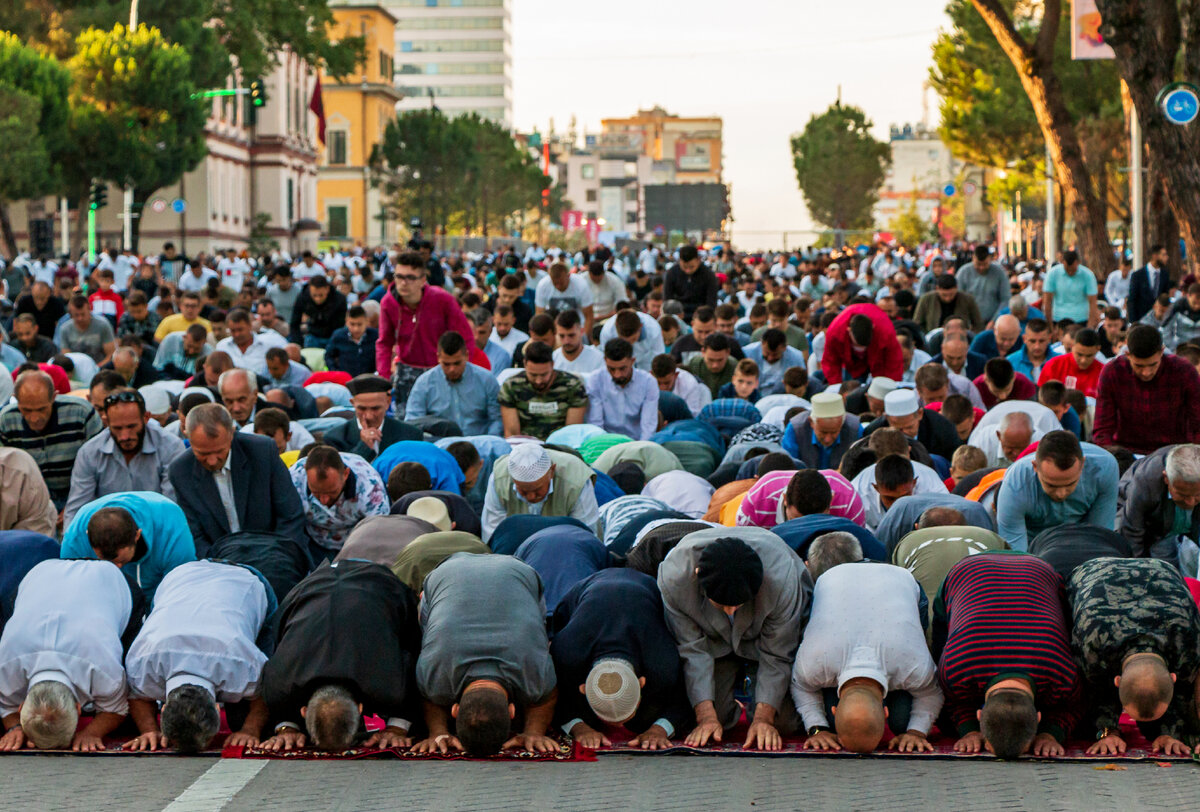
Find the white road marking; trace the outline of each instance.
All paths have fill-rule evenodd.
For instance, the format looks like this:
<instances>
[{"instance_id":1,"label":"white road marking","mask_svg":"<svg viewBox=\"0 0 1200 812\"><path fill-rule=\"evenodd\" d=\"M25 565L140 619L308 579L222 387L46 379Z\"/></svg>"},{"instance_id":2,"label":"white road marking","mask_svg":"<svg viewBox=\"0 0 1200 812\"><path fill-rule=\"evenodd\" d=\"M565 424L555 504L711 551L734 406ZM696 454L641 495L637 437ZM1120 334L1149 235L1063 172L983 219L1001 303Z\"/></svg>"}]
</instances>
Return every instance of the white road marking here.
<instances>
[{"instance_id":1,"label":"white road marking","mask_svg":"<svg viewBox=\"0 0 1200 812\"><path fill-rule=\"evenodd\" d=\"M197 779L165 808L163 812L220 812L267 764L268 760L248 760L222 759Z\"/></svg>"}]
</instances>

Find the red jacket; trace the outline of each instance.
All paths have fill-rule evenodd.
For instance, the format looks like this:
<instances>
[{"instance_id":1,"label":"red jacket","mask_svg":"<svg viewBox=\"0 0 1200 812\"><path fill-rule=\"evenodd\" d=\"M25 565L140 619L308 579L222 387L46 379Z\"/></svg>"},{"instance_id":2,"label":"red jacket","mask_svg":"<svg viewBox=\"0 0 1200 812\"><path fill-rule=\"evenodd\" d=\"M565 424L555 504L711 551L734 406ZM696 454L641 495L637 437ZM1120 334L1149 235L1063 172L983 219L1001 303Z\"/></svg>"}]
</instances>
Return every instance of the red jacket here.
<instances>
[{"instance_id":1,"label":"red jacket","mask_svg":"<svg viewBox=\"0 0 1200 812\"><path fill-rule=\"evenodd\" d=\"M837 384L843 382L843 368L847 371L850 377L859 378L868 372L874 377L887 377L897 382L903 378L904 364L902 352L892 322L882 310L873 304L858 304L848 307L839 314L827 329L821 365L828 384ZM853 351L849 333L849 322L857 314L867 315L874 325L873 337L864 354L856 355Z\"/></svg>"},{"instance_id":2,"label":"red jacket","mask_svg":"<svg viewBox=\"0 0 1200 812\"><path fill-rule=\"evenodd\" d=\"M381 303L379 331L376 347L377 374L391 378L393 359L407 365L428 370L437 364L437 343L442 334L453 331L462 335L469 348L474 346L474 330L454 297L443 289L430 285L425 286L422 299L415 309L401 303L393 288L389 288Z\"/></svg>"}]
</instances>

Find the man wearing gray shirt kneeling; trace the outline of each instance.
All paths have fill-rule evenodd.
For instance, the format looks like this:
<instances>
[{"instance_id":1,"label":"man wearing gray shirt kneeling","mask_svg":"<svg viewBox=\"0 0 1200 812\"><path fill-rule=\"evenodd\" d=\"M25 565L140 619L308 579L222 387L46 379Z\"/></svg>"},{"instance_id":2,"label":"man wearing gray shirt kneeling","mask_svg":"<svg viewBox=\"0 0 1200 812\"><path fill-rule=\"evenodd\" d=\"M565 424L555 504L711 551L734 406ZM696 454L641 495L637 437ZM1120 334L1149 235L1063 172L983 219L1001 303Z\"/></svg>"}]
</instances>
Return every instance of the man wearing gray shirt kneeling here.
<instances>
[{"instance_id":1,"label":"man wearing gray shirt kneeling","mask_svg":"<svg viewBox=\"0 0 1200 812\"><path fill-rule=\"evenodd\" d=\"M526 564L509 556L458 553L448 558L426 578L420 600L420 621L424 632L416 670L418 688L423 699L429 738L413 746L417 753L463 750L474 756L489 756L509 747L549 753L559 746L546 734L552 720L557 695L555 673L549 651L542 584L536 572ZM519 708L523 716L523 732L510 737L510 728Z\"/></svg>"}]
</instances>

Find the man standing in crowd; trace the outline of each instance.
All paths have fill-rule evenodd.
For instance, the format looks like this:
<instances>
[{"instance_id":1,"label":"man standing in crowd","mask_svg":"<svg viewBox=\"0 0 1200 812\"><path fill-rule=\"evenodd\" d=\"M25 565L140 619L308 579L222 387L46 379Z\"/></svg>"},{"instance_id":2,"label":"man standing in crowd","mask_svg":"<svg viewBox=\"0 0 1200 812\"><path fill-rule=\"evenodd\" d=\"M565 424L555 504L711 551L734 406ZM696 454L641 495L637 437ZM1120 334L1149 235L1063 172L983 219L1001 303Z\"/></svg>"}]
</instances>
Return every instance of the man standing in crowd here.
<instances>
[{"instance_id":1,"label":"man standing in crowd","mask_svg":"<svg viewBox=\"0 0 1200 812\"><path fill-rule=\"evenodd\" d=\"M705 306L712 308L716 307L720 285L713 271L703 263L695 246L685 245L678 250L678 262L667 270L664 280L663 293L665 299L679 301L683 306L685 319L690 320L697 307Z\"/></svg>"}]
</instances>

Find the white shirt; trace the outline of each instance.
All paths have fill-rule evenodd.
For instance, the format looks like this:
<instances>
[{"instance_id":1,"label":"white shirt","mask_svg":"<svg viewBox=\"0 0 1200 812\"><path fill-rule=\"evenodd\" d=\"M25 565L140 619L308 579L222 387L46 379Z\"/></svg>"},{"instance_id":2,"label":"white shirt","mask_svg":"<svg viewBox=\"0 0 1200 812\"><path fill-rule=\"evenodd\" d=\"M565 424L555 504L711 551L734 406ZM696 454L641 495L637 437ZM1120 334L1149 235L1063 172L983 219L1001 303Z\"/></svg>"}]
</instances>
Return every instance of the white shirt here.
<instances>
[{"instance_id":1,"label":"white shirt","mask_svg":"<svg viewBox=\"0 0 1200 812\"><path fill-rule=\"evenodd\" d=\"M121 253L117 255L113 263L112 269L114 274L114 289L122 292L126 290L130 279L135 273L138 261L136 256Z\"/></svg>"},{"instance_id":2,"label":"white shirt","mask_svg":"<svg viewBox=\"0 0 1200 812\"><path fill-rule=\"evenodd\" d=\"M250 268L244 259L238 258L231 259L223 257L217 264L216 270L221 277L223 286L240 293L243 286L245 276L250 273Z\"/></svg>"},{"instance_id":3,"label":"white shirt","mask_svg":"<svg viewBox=\"0 0 1200 812\"><path fill-rule=\"evenodd\" d=\"M657 270L657 262L659 253L657 249L652 249L648 248L642 250L639 255L638 260L639 267L648 275L653 275Z\"/></svg>"},{"instance_id":4,"label":"white shirt","mask_svg":"<svg viewBox=\"0 0 1200 812\"><path fill-rule=\"evenodd\" d=\"M791 693L806 729L816 725L828 726L822 688L840 688L851 679L867 677L882 686L885 696L890 691L909 691L914 699L908 728L928 733L944 702L936 677L936 668L926 644L918 605L920 589L914 577L905 569L882 563L849 563L831 567L816 580L810 614L793 669Z\"/></svg>"},{"instance_id":5,"label":"white shirt","mask_svg":"<svg viewBox=\"0 0 1200 812\"><path fill-rule=\"evenodd\" d=\"M568 277L568 285L565 291L560 291L556 288L548 275L537 284L535 295L535 303L536 307L559 312L572 309L578 313L581 320L585 320L583 309L593 305L593 296L590 285L579 274L573 274Z\"/></svg>"},{"instance_id":6,"label":"white shirt","mask_svg":"<svg viewBox=\"0 0 1200 812\"><path fill-rule=\"evenodd\" d=\"M879 495L874 486L876 465L872 464L855 477L851 484L861 497L866 511L865 521L867 529L874 532L883 518L886 512L881 503ZM941 479L933 469L913 460L912 465L916 482L912 494L945 494L949 492Z\"/></svg>"},{"instance_id":7,"label":"white shirt","mask_svg":"<svg viewBox=\"0 0 1200 812\"><path fill-rule=\"evenodd\" d=\"M708 510L715 489L707 480L686 471L677 470L663 473L655 477L644 485L641 495L659 500L694 519L701 519Z\"/></svg>"},{"instance_id":8,"label":"white shirt","mask_svg":"<svg viewBox=\"0 0 1200 812\"><path fill-rule=\"evenodd\" d=\"M655 319L647 314L636 310L641 326L640 335L634 345L635 367L650 372L654 357L665 352L665 347L660 326ZM610 319L602 326L598 343L601 348L611 339L618 337L615 323L615 319Z\"/></svg>"},{"instance_id":9,"label":"white shirt","mask_svg":"<svg viewBox=\"0 0 1200 812\"><path fill-rule=\"evenodd\" d=\"M231 477L231 461L232 451L230 451L221 470L212 474L216 485L229 523L230 533L240 532L240 523L236 511L236 504L233 495Z\"/></svg>"},{"instance_id":10,"label":"white shirt","mask_svg":"<svg viewBox=\"0 0 1200 812\"><path fill-rule=\"evenodd\" d=\"M240 349L231 335L216 343L216 350L226 352L230 357L235 367L258 372L266 371L266 353L273 345L268 344L262 337L253 333L253 339L250 345L244 350Z\"/></svg>"},{"instance_id":11,"label":"white shirt","mask_svg":"<svg viewBox=\"0 0 1200 812\"><path fill-rule=\"evenodd\" d=\"M1023 412L1030 416L1035 430L1044 433L1062 429L1062 425L1051 409L1039 403L1031 401L1005 401L997 404L982 417L968 439L968 444L978 447L976 440L982 438L988 431L987 427L991 427L991 433L994 434L1004 416L1011 412Z\"/></svg>"},{"instance_id":12,"label":"white shirt","mask_svg":"<svg viewBox=\"0 0 1200 812\"><path fill-rule=\"evenodd\" d=\"M125 657L129 688L132 696L161 701L178 685L195 684L208 689L219 702L237 702L257 695L263 666L267 658L254 643L267 616L268 602L265 587L258 577L246 567L204 560L183 564L168 572L156 590L154 607Z\"/></svg>"},{"instance_id":13,"label":"white shirt","mask_svg":"<svg viewBox=\"0 0 1200 812\"><path fill-rule=\"evenodd\" d=\"M678 369L676 373L676 379L671 391L683 399L694 416L698 415L705 406L712 402L711 390L707 385L700 383L696 377L686 370Z\"/></svg>"},{"instance_id":14,"label":"white shirt","mask_svg":"<svg viewBox=\"0 0 1200 812\"><path fill-rule=\"evenodd\" d=\"M1106 280L1104 290L1104 298L1112 305L1123 309L1128 295L1130 284L1130 277L1122 275L1119 270L1110 274Z\"/></svg>"},{"instance_id":15,"label":"white shirt","mask_svg":"<svg viewBox=\"0 0 1200 812\"><path fill-rule=\"evenodd\" d=\"M0 715L6 716L17 711L32 684L50 679L69 685L80 704L94 703L99 711L125 714L127 706L121 637L131 617L132 598L127 581L115 564L96 560L47 560L36 565L20 583L13 613L0 638Z\"/></svg>"},{"instance_id":16,"label":"white shirt","mask_svg":"<svg viewBox=\"0 0 1200 812\"><path fill-rule=\"evenodd\" d=\"M491 335L490 340L498 344L508 352L510 356L514 355L518 346L529 339L529 335L526 333L513 327L506 336L501 337L494 327Z\"/></svg>"},{"instance_id":17,"label":"white shirt","mask_svg":"<svg viewBox=\"0 0 1200 812\"><path fill-rule=\"evenodd\" d=\"M1003 451L998 434L1000 428L998 423L993 423L986 426L978 427L973 431L968 444L978 448L983 451L987 459L987 467L1008 467L1013 462L1006 457ZM1030 443L1037 442L1044 436L1044 432L1036 429L1032 433ZM978 430L982 428L982 433Z\"/></svg>"},{"instance_id":18,"label":"white shirt","mask_svg":"<svg viewBox=\"0 0 1200 812\"><path fill-rule=\"evenodd\" d=\"M217 273L205 267L198 278L190 269L182 274L177 284L178 290L182 292L198 292L203 291L206 287L209 279L218 277Z\"/></svg>"},{"instance_id":19,"label":"white shirt","mask_svg":"<svg viewBox=\"0 0 1200 812\"><path fill-rule=\"evenodd\" d=\"M604 354L591 345L583 345L580 354L573 360L567 360L561 347L556 348L552 354L554 369L561 371L573 373L582 377L600 369L605 369Z\"/></svg>"}]
</instances>

